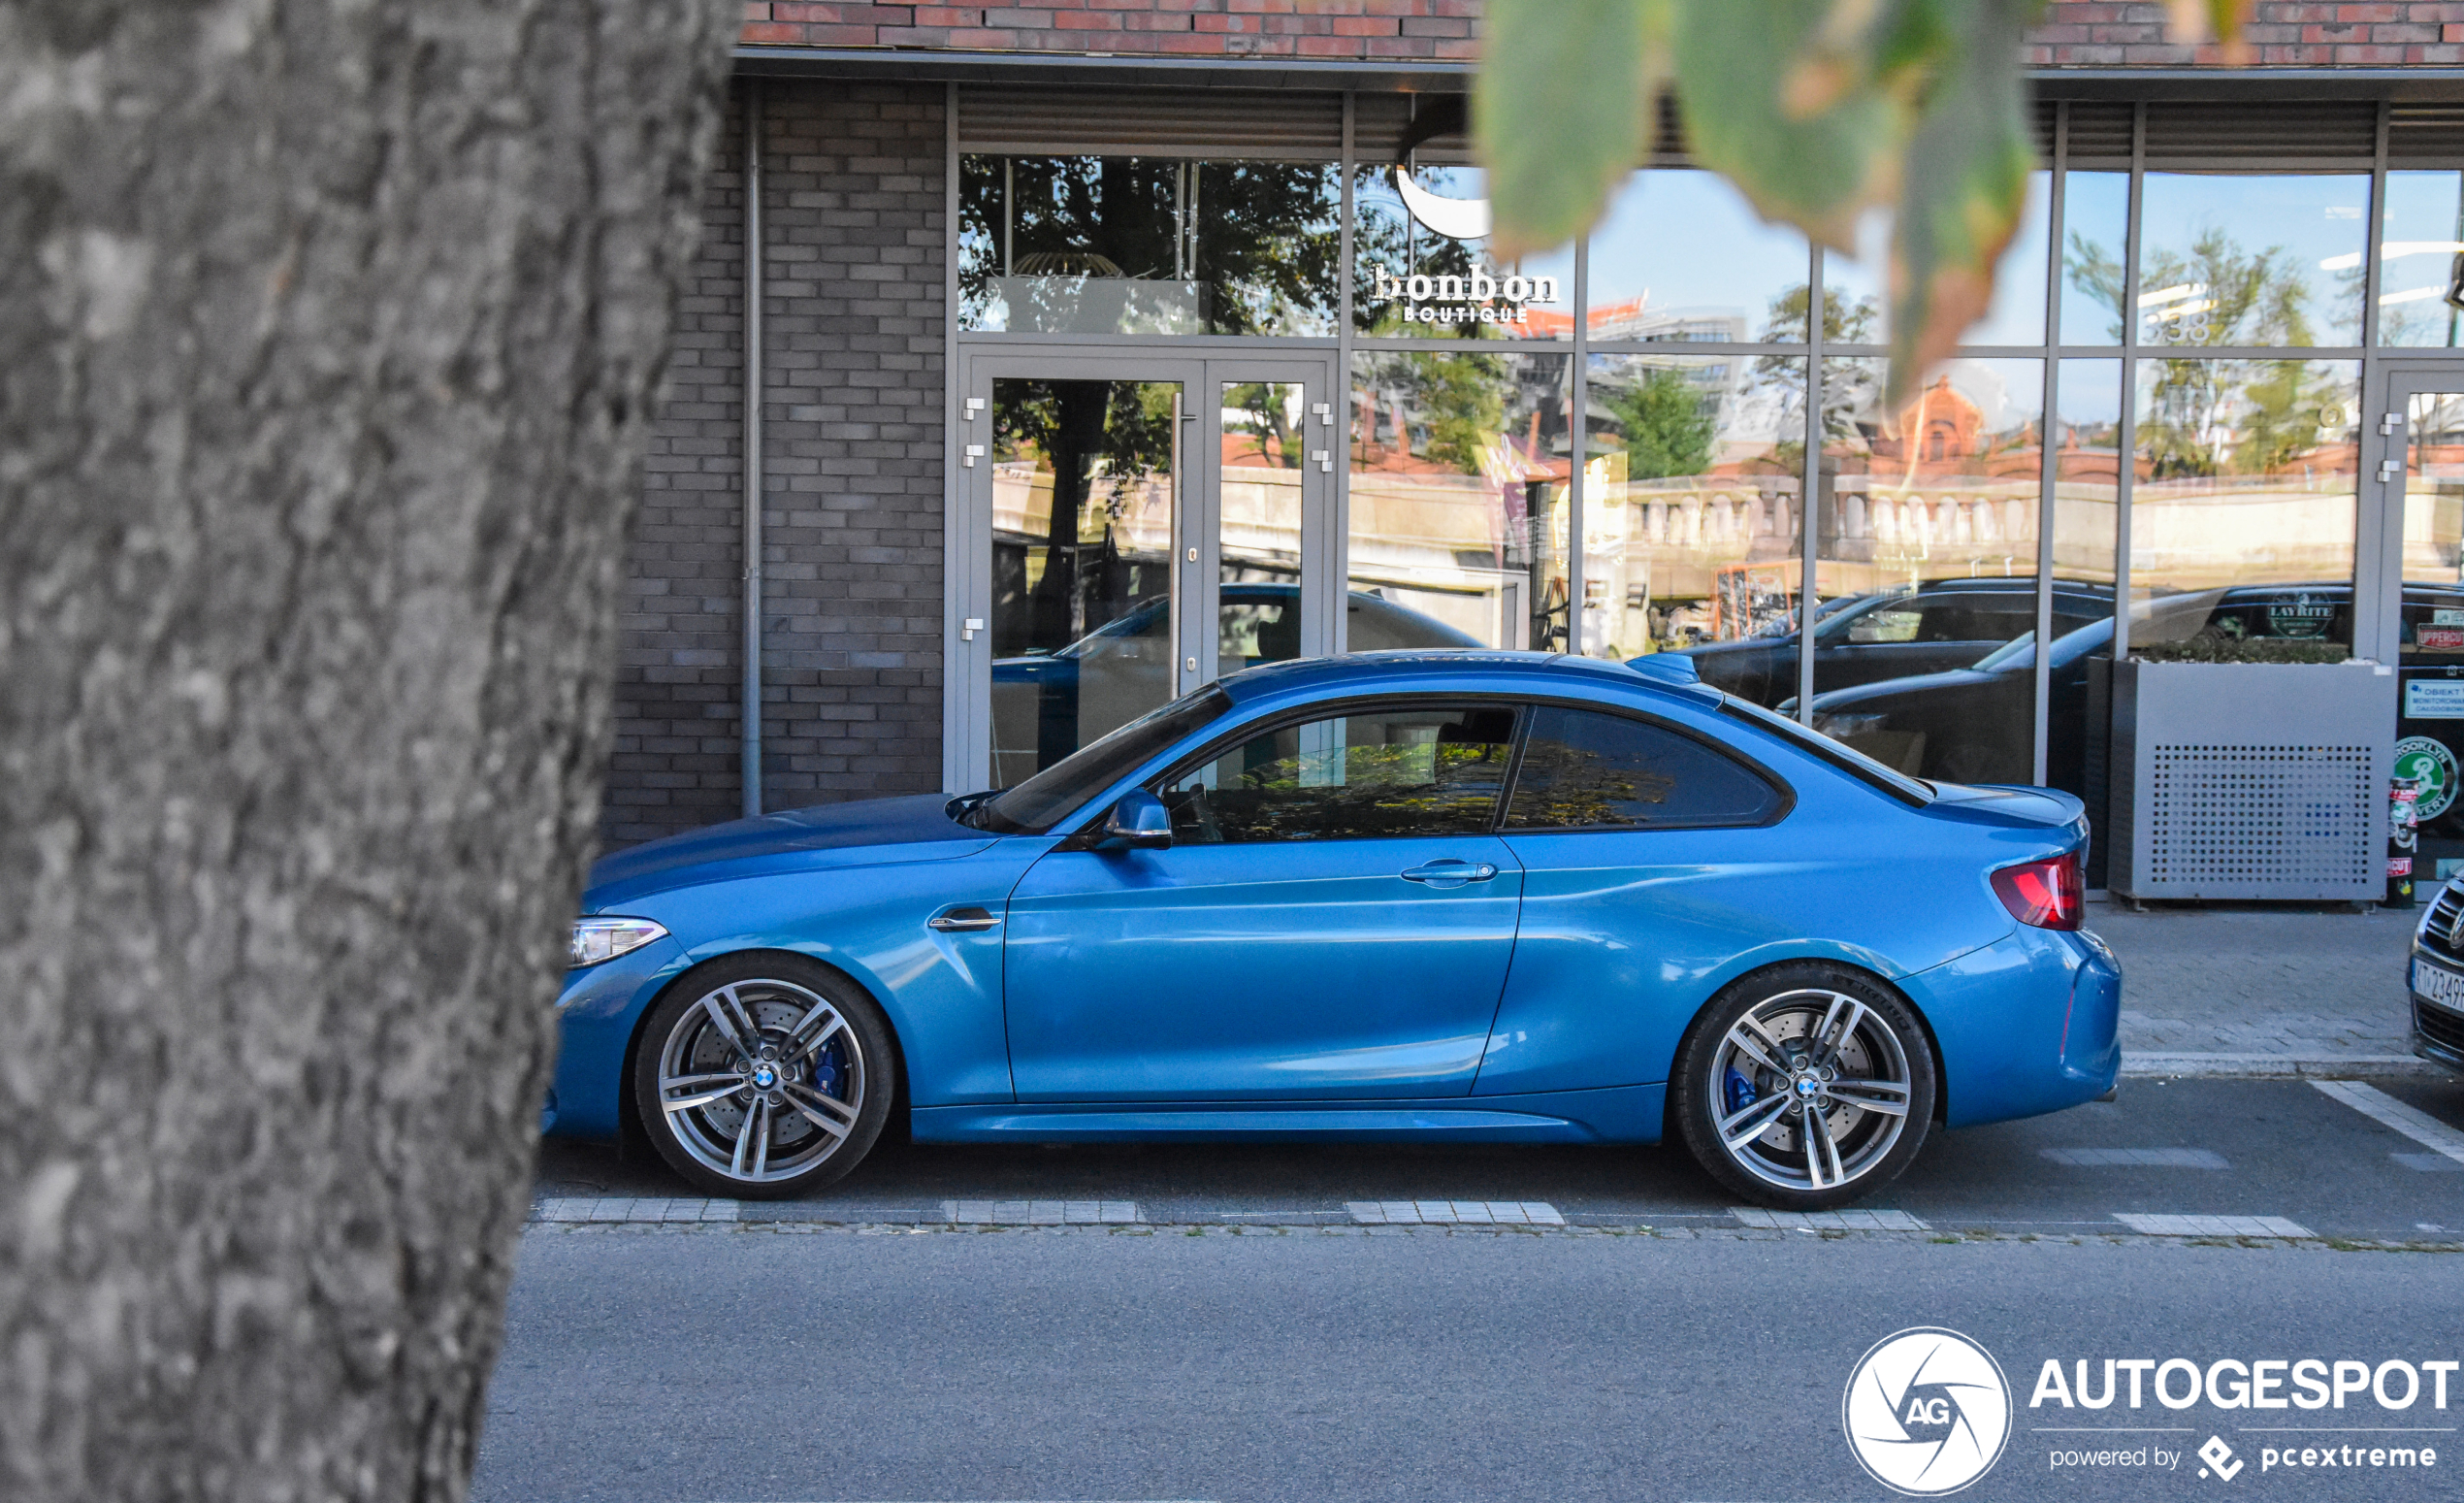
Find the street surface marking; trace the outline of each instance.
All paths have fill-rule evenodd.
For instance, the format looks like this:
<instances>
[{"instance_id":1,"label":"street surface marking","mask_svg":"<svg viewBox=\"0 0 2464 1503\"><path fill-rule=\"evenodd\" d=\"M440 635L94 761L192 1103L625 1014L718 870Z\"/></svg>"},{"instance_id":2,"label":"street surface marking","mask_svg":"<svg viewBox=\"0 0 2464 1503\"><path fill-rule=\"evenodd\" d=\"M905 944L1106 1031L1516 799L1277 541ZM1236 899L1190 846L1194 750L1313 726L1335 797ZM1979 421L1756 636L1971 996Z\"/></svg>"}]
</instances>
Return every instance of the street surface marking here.
<instances>
[{"instance_id":1,"label":"street surface marking","mask_svg":"<svg viewBox=\"0 0 2464 1503\"><path fill-rule=\"evenodd\" d=\"M2305 1226L2282 1217L2116 1213L2115 1219L2141 1234L2172 1236L2219 1236L2307 1239L2316 1235Z\"/></svg>"},{"instance_id":2,"label":"street surface marking","mask_svg":"<svg viewBox=\"0 0 2464 1503\"><path fill-rule=\"evenodd\" d=\"M2464 1172L2464 1163L2441 1154L2395 1152L2388 1156L2399 1164L2410 1169L2426 1172Z\"/></svg>"},{"instance_id":3,"label":"street surface marking","mask_svg":"<svg viewBox=\"0 0 2464 1503\"><path fill-rule=\"evenodd\" d=\"M1345 1202L1345 1209L1357 1225L1565 1225L1563 1215L1546 1202L1504 1202L1454 1200L1420 1200L1414 1201Z\"/></svg>"},{"instance_id":4,"label":"street surface marking","mask_svg":"<svg viewBox=\"0 0 2464 1503\"><path fill-rule=\"evenodd\" d=\"M1094 1225L1134 1224L1143 1220L1134 1201L1027 1200L1002 1201L987 1200L946 1200L942 1202L945 1217L950 1223L967 1225Z\"/></svg>"},{"instance_id":5,"label":"street surface marking","mask_svg":"<svg viewBox=\"0 0 2464 1503\"><path fill-rule=\"evenodd\" d=\"M590 1223L730 1222L739 1221L740 1203L730 1200L620 1197L551 1197L538 1201L532 1219L538 1222Z\"/></svg>"},{"instance_id":6,"label":"street surface marking","mask_svg":"<svg viewBox=\"0 0 2464 1503\"><path fill-rule=\"evenodd\" d=\"M2357 1081L2313 1081L2314 1088L2430 1149L2464 1164L2464 1133L2371 1086Z\"/></svg>"},{"instance_id":7,"label":"street surface marking","mask_svg":"<svg viewBox=\"0 0 2464 1503\"><path fill-rule=\"evenodd\" d=\"M1740 1207L1732 1210L1733 1218L1746 1226L1767 1229L1848 1230L1927 1230L1929 1224L1906 1212L1892 1210L1859 1210L1802 1213Z\"/></svg>"},{"instance_id":8,"label":"street surface marking","mask_svg":"<svg viewBox=\"0 0 2464 1503\"><path fill-rule=\"evenodd\" d=\"M2052 1148L2041 1151L2043 1157L2058 1163L2079 1167L2165 1167L2221 1170L2229 1169L2229 1164L2221 1156L2210 1150L2189 1148L2122 1149L2083 1148Z\"/></svg>"}]
</instances>

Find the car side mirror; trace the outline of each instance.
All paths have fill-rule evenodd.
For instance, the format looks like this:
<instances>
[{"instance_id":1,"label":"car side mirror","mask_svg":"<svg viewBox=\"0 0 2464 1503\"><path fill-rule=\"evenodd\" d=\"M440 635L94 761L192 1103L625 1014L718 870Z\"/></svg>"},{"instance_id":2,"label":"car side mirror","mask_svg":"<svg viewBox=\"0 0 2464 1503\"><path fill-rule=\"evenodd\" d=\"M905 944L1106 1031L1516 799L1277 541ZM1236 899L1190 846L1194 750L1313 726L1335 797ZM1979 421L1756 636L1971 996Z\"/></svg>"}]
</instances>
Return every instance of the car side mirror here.
<instances>
[{"instance_id":1,"label":"car side mirror","mask_svg":"<svg viewBox=\"0 0 2464 1503\"><path fill-rule=\"evenodd\" d=\"M1136 789L1123 796L1108 813L1091 848L1102 853L1140 849L1167 849L1174 843L1169 813L1159 800L1148 790Z\"/></svg>"}]
</instances>

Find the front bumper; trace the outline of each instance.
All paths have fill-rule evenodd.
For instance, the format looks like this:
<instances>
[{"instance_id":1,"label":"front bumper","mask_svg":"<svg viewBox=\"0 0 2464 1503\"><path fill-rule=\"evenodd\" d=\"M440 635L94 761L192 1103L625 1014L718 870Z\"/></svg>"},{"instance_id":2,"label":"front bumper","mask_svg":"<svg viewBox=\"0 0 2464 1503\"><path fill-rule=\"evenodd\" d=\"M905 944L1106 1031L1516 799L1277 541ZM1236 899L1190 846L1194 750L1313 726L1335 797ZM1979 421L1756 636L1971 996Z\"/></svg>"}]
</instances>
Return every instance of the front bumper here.
<instances>
[{"instance_id":1,"label":"front bumper","mask_svg":"<svg viewBox=\"0 0 2464 1503\"><path fill-rule=\"evenodd\" d=\"M2409 997L2412 1014L2412 1043L2415 1056L2464 1072L2464 1014L2442 1006L2412 991ZM2464 958L2439 954L2416 942L2413 950L2414 964L2427 962L2450 970L2464 971Z\"/></svg>"}]
</instances>

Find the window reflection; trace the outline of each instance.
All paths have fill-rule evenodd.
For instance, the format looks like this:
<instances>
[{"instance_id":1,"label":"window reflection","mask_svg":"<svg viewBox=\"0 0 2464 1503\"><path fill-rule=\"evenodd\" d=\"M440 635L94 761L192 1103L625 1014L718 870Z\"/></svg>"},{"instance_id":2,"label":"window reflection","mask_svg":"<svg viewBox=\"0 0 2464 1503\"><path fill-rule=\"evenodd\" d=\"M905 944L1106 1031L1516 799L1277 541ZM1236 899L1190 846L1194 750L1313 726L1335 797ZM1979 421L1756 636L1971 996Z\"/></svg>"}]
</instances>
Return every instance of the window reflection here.
<instances>
[{"instance_id":1,"label":"window reflection","mask_svg":"<svg viewBox=\"0 0 2464 1503\"><path fill-rule=\"evenodd\" d=\"M2050 175L2040 172L2031 174L2020 221L1998 261L1993 302L1961 339L1966 345L2037 344L2043 342L2050 206ZM1894 215L1876 211L1860 221L1856 256L1826 255L1826 296L1842 306L1841 338L1850 343L1879 343L1889 339L1888 265Z\"/></svg>"},{"instance_id":2,"label":"window reflection","mask_svg":"<svg viewBox=\"0 0 2464 1503\"><path fill-rule=\"evenodd\" d=\"M1036 333L1294 335L1332 334L1337 314L1336 266L1340 252L1340 169L1332 164L1119 157L973 157L961 164L960 326L973 330Z\"/></svg>"},{"instance_id":3,"label":"window reflection","mask_svg":"<svg viewBox=\"0 0 2464 1503\"><path fill-rule=\"evenodd\" d=\"M1587 331L1592 342L1748 342L1790 335L1765 333L1772 305L1805 286L1809 266L1807 243L1795 229L1764 223L1737 190L1715 173L1668 168L1633 173L1589 242ZM1801 311L1794 337L1802 340Z\"/></svg>"},{"instance_id":4,"label":"window reflection","mask_svg":"<svg viewBox=\"0 0 2464 1503\"><path fill-rule=\"evenodd\" d=\"M1352 378L1348 646L1359 651L1395 624L1382 618L1399 609L1494 647L1549 649L1565 645L1568 635L1566 548L1571 361L1561 356L1464 350L1355 353Z\"/></svg>"},{"instance_id":5,"label":"window reflection","mask_svg":"<svg viewBox=\"0 0 2464 1503\"><path fill-rule=\"evenodd\" d=\"M2351 361L2248 360L2149 360L2139 366L2131 525L2131 654L2153 661L2336 662L2351 654L2356 507L2358 366Z\"/></svg>"},{"instance_id":6,"label":"window reflection","mask_svg":"<svg viewBox=\"0 0 2464 1503\"><path fill-rule=\"evenodd\" d=\"M1804 419L1802 357L1689 356L1656 353L1599 354L1590 358L1591 457L1586 472L1583 644L1587 654L1624 659L1655 651L1751 639L1792 628L1797 603ZM1704 678L1764 702L1767 673L1746 670L1746 654L1698 657Z\"/></svg>"},{"instance_id":7,"label":"window reflection","mask_svg":"<svg viewBox=\"0 0 2464 1503\"><path fill-rule=\"evenodd\" d=\"M1819 598L1843 602L1819 620L1814 633L1815 726L1906 773L1960 782L2026 782L2032 769L2032 675L1981 670L1982 664L2035 629L2037 525L2041 503L2043 365L2031 359L1956 360L1894 410L1883 406L1887 363L1860 357L1825 362L1824 452L1816 508ZM2058 590L2058 607L2069 614L2092 608Z\"/></svg>"},{"instance_id":8,"label":"window reflection","mask_svg":"<svg viewBox=\"0 0 2464 1503\"><path fill-rule=\"evenodd\" d=\"M2143 184L2138 309L2141 344L2294 346L2359 343L2368 177L2214 175L2150 172Z\"/></svg>"},{"instance_id":9,"label":"window reflection","mask_svg":"<svg viewBox=\"0 0 2464 1503\"><path fill-rule=\"evenodd\" d=\"M2129 176L2125 172L2072 171L2066 174L2063 217L2062 280L2059 303L2059 343L2074 345L2118 345L2123 342Z\"/></svg>"},{"instance_id":10,"label":"window reflection","mask_svg":"<svg viewBox=\"0 0 2464 1503\"><path fill-rule=\"evenodd\" d=\"M2391 171L2386 174L2379 322L2380 344L2417 347L2456 347L2463 314L2452 301L2464 264L2464 175L2451 171Z\"/></svg>"},{"instance_id":11,"label":"window reflection","mask_svg":"<svg viewBox=\"0 0 2464 1503\"><path fill-rule=\"evenodd\" d=\"M1485 174L1475 166L1388 165L1359 167L1354 183L1355 326L1361 333L1391 336L1500 340L1571 340L1573 326L1573 257L1572 248L1504 264L1489 256Z\"/></svg>"},{"instance_id":12,"label":"window reflection","mask_svg":"<svg viewBox=\"0 0 2464 1503\"><path fill-rule=\"evenodd\" d=\"M1348 715L1285 727L1261 735L1169 781L1161 791L1177 842L1194 844L1401 837L1488 832L1504 786L1514 735L1516 711L1500 705L1447 708L1421 707Z\"/></svg>"}]
</instances>

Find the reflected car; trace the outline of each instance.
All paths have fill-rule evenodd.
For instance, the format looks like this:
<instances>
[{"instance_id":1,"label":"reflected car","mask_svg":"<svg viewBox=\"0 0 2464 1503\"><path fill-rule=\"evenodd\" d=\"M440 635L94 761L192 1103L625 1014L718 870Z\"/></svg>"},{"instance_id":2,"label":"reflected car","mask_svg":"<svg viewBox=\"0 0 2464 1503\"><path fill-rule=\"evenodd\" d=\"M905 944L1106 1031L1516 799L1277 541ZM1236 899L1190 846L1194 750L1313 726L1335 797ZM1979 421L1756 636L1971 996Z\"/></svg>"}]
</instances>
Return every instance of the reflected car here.
<instances>
[{"instance_id":1,"label":"reflected car","mask_svg":"<svg viewBox=\"0 0 2464 1503\"><path fill-rule=\"evenodd\" d=\"M2413 1052L2418 1057L2464 1073L2464 891L2452 880L2443 887L2416 929L2409 968L2409 987L2413 1019Z\"/></svg>"},{"instance_id":2,"label":"reflected car","mask_svg":"<svg viewBox=\"0 0 2464 1503\"><path fill-rule=\"evenodd\" d=\"M2034 580L2031 576L1937 580L1914 590L1842 598L1818 604L1814 631L1818 688L1831 689L1964 667L2035 626ZM1784 629L1769 636L1682 649L1703 681L1766 706L1776 706L1798 696L1799 641L1798 633ZM2057 581L2054 597L2056 635L2112 611L2111 589Z\"/></svg>"},{"instance_id":3,"label":"reflected car","mask_svg":"<svg viewBox=\"0 0 2464 1503\"><path fill-rule=\"evenodd\" d=\"M2053 791L1927 786L1650 658L1634 666L1532 653L1421 651L1284 662L1232 676L1144 716L1011 790L821 806L733 823L615 853L597 865L575 929L547 1131L599 1138L637 1133L700 1193L757 1198L803 1193L853 1171L896 1114L920 1143L1205 1139L1654 1144L1673 1135L1729 1193L1786 1209L1835 1207L1890 1184L1934 1130L2055 1111L2104 1094L2118 1070L2119 968L2081 922L2081 803Z\"/></svg>"},{"instance_id":4,"label":"reflected car","mask_svg":"<svg viewBox=\"0 0 2464 1503\"><path fill-rule=\"evenodd\" d=\"M2034 637L2031 631L1993 649L1967 667L1818 693L1811 702L1815 728L1910 775L1955 782L2026 782L2032 768ZM2238 587L2167 597L2134 608L2133 641L2180 643L2201 637L2276 640L2291 644L2351 640L2351 587L2332 583ZM2108 595L2105 614L2056 637L2049 651L2048 769L2057 787L2077 795L2077 771L2086 766L2089 662L2111 655L2113 626Z\"/></svg>"},{"instance_id":5,"label":"reflected car","mask_svg":"<svg viewBox=\"0 0 2464 1503\"><path fill-rule=\"evenodd\" d=\"M1156 596L1136 604L1120 616L1054 653L996 659L991 667L995 780L1007 784L1024 778L1173 697L1169 600ZM1219 585L1217 677L1300 655L1300 586L1267 581ZM1368 592L1354 590L1347 597L1347 638L1351 650L1475 648L1484 644L1454 627Z\"/></svg>"}]
</instances>

